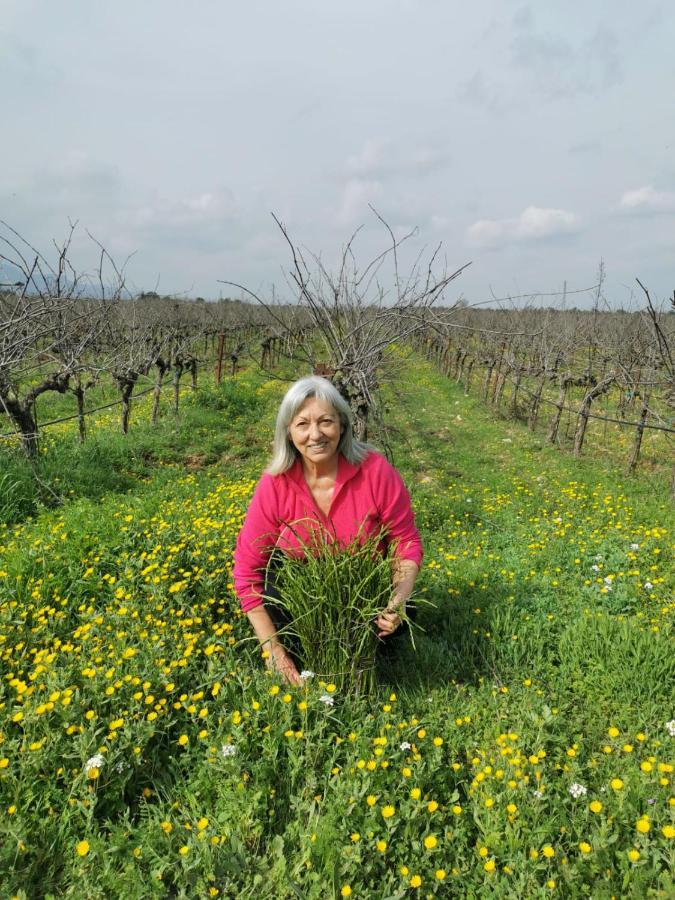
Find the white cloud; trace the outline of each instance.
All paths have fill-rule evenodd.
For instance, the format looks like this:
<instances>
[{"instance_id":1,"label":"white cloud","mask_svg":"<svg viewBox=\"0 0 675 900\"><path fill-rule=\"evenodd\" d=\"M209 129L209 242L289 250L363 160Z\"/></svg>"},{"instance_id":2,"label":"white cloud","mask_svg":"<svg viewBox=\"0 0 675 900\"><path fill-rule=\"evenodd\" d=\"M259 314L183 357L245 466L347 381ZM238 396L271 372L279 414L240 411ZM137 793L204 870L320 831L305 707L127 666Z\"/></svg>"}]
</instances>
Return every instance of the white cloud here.
<instances>
[{"instance_id":1,"label":"white cloud","mask_svg":"<svg viewBox=\"0 0 675 900\"><path fill-rule=\"evenodd\" d=\"M577 215L567 210L545 208L530 206L523 211L518 219L517 232L518 237L525 240L542 238L570 232L577 229L578 219Z\"/></svg>"},{"instance_id":2,"label":"white cloud","mask_svg":"<svg viewBox=\"0 0 675 900\"><path fill-rule=\"evenodd\" d=\"M134 228L160 227L165 229L198 227L224 223L232 220L236 213L234 198L230 190L218 188L214 190L183 198L155 197L152 202L125 210L120 217L120 224Z\"/></svg>"},{"instance_id":3,"label":"white cloud","mask_svg":"<svg viewBox=\"0 0 675 900\"><path fill-rule=\"evenodd\" d=\"M382 186L379 181L354 177L348 180L343 189L341 199L335 217L336 223L341 226L348 226L359 224L367 217L372 215L368 207L369 203L374 203L382 191Z\"/></svg>"},{"instance_id":4,"label":"white cloud","mask_svg":"<svg viewBox=\"0 0 675 900\"><path fill-rule=\"evenodd\" d=\"M474 246L481 246L486 247L493 246L503 242L506 234L506 221L483 220L479 220L468 227L466 236L468 243Z\"/></svg>"},{"instance_id":5,"label":"white cloud","mask_svg":"<svg viewBox=\"0 0 675 900\"><path fill-rule=\"evenodd\" d=\"M437 229L446 229L451 223L451 219L447 216L440 214L432 214L430 218L430 224L432 228Z\"/></svg>"},{"instance_id":6,"label":"white cloud","mask_svg":"<svg viewBox=\"0 0 675 900\"><path fill-rule=\"evenodd\" d=\"M620 209L660 212L675 212L675 192L661 191L655 190L653 186L648 185L637 189L625 192L622 196L619 205Z\"/></svg>"},{"instance_id":7,"label":"white cloud","mask_svg":"<svg viewBox=\"0 0 675 900\"><path fill-rule=\"evenodd\" d=\"M362 177L378 172L384 161L387 143L384 139L376 137L369 137L364 142L359 152L348 157L346 164L346 169L349 174Z\"/></svg>"},{"instance_id":8,"label":"white cloud","mask_svg":"<svg viewBox=\"0 0 675 900\"><path fill-rule=\"evenodd\" d=\"M395 145L393 141L380 137L369 137L364 142L358 153L349 156L346 161L345 170L348 177L368 178L373 179L398 178L402 176L411 176L426 175L446 166L449 161L449 153L444 147L424 144L412 147L401 145Z\"/></svg>"},{"instance_id":9,"label":"white cloud","mask_svg":"<svg viewBox=\"0 0 675 900\"><path fill-rule=\"evenodd\" d=\"M579 219L576 214L567 210L529 206L521 212L518 217L498 220L478 220L467 229L466 236L468 244L478 247L492 247L512 243L520 243L554 237L575 232L579 226Z\"/></svg>"},{"instance_id":10,"label":"white cloud","mask_svg":"<svg viewBox=\"0 0 675 900\"><path fill-rule=\"evenodd\" d=\"M364 140L358 152L349 155L340 167L336 177L339 187L339 196L332 212L332 224L345 228L362 224L372 217L369 204L378 207L381 200L386 206L381 211L398 235L397 229L406 233L412 228L405 223L419 217L428 219L427 203L422 203L420 208L419 198L425 195L425 187L419 186L421 182L447 166L449 159L448 151L444 147L429 143L411 144L404 141L397 142L378 136L370 136Z\"/></svg>"}]
</instances>

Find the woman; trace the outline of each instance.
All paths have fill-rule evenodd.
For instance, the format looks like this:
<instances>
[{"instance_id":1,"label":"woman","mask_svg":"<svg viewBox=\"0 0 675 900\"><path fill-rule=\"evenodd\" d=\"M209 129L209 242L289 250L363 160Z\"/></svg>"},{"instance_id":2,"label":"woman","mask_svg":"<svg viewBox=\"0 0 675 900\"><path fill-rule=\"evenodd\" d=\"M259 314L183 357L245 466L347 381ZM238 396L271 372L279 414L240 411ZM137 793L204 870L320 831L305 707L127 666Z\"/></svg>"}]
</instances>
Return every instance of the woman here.
<instances>
[{"instance_id":1,"label":"woman","mask_svg":"<svg viewBox=\"0 0 675 900\"><path fill-rule=\"evenodd\" d=\"M386 610L375 621L380 639L392 635L401 624L406 601L410 597L422 557L422 545L415 526L408 493L398 472L378 453L353 437L349 405L329 380L312 375L294 383L283 398L277 417L272 460L257 486L238 538L234 560L234 584L236 593L267 656L268 665L280 673L289 683L301 683L295 663L277 636L277 629L263 602L265 569L275 547L292 554L307 546L318 527L341 543L346 545L358 535L366 537L386 528L387 540L394 543L393 594Z\"/></svg>"}]
</instances>

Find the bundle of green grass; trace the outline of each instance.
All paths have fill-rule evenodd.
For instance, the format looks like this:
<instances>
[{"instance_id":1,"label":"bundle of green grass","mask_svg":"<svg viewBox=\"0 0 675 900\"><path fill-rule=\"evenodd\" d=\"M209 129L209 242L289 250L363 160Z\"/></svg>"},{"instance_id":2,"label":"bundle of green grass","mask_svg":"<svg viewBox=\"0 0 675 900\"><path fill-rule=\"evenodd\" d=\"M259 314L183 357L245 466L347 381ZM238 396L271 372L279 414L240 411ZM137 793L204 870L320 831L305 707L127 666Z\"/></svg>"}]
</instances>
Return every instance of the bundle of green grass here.
<instances>
[{"instance_id":1,"label":"bundle of green grass","mask_svg":"<svg viewBox=\"0 0 675 900\"><path fill-rule=\"evenodd\" d=\"M357 538L346 547L331 541L322 541L303 548L305 552L299 557L283 555L268 570L268 584L274 584L266 601L281 610L283 618L289 622L279 630L280 636L290 638L289 644L294 645L304 667L320 677L336 684L340 691L370 694L375 688L375 655L379 641L374 621L387 607L392 595L392 560L382 556L380 549L382 535L377 535L362 541Z\"/></svg>"}]
</instances>

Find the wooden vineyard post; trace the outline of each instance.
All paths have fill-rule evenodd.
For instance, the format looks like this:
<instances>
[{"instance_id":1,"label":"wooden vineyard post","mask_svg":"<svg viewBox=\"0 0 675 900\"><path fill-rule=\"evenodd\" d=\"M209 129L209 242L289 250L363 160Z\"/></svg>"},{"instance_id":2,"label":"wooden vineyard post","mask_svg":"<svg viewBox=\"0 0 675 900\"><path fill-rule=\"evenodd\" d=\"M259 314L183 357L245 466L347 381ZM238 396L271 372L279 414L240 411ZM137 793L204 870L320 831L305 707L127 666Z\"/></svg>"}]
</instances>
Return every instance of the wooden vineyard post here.
<instances>
[{"instance_id":1,"label":"wooden vineyard post","mask_svg":"<svg viewBox=\"0 0 675 900\"><path fill-rule=\"evenodd\" d=\"M646 421L649 411L649 404L651 391L649 387L645 387L642 397L642 405L640 415L636 430L632 453L627 470L629 474L633 474L637 466Z\"/></svg>"},{"instance_id":2,"label":"wooden vineyard post","mask_svg":"<svg viewBox=\"0 0 675 900\"><path fill-rule=\"evenodd\" d=\"M550 422L547 440L551 443L555 443L558 433L560 422L565 404L568 389L572 382L572 378L559 375L559 393L558 398L555 404L556 410Z\"/></svg>"},{"instance_id":3,"label":"wooden vineyard post","mask_svg":"<svg viewBox=\"0 0 675 900\"><path fill-rule=\"evenodd\" d=\"M176 416L179 410L180 386L180 382L185 366L182 356L178 356L174 361L173 370L173 377L172 381L173 387L173 411Z\"/></svg>"},{"instance_id":4,"label":"wooden vineyard post","mask_svg":"<svg viewBox=\"0 0 675 900\"><path fill-rule=\"evenodd\" d=\"M468 365L465 370L464 387L464 395L468 397L470 388L472 372L475 364L475 358L471 357Z\"/></svg>"},{"instance_id":5,"label":"wooden vineyard post","mask_svg":"<svg viewBox=\"0 0 675 900\"><path fill-rule=\"evenodd\" d=\"M138 376L135 372L125 377L123 376L117 379L122 401L121 408L121 431L123 435L128 435L129 422L131 407L131 399L134 387Z\"/></svg>"},{"instance_id":6,"label":"wooden vineyard post","mask_svg":"<svg viewBox=\"0 0 675 900\"><path fill-rule=\"evenodd\" d=\"M538 416L541 399L546 379L546 371L544 370L541 375L538 383L536 391L533 396L532 403L528 419L528 428L530 432L534 432Z\"/></svg>"},{"instance_id":7,"label":"wooden vineyard post","mask_svg":"<svg viewBox=\"0 0 675 900\"><path fill-rule=\"evenodd\" d=\"M505 385L506 380L508 376L508 363L503 364L500 359L499 369L497 371L491 403L499 409Z\"/></svg>"},{"instance_id":8,"label":"wooden vineyard post","mask_svg":"<svg viewBox=\"0 0 675 900\"><path fill-rule=\"evenodd\" d=\"M151 424L156 424L158 416L160 399L163 379L168 367L166 362L162 357L158 357L155 363L157 371L155 383L153 391L153 396L151 414Z\"/></svg>"},{"instance_id":9,"label":"wooden vineyard post","mask_svg":"<svg viewBox=\"0 0 675 900\"><path fill-rule=\"evenodd\" d=\"M225 333L221 331L218 336L218 347L215 371L216 385L220 385L222 374L222 368L224 349Z\"/></svg>"},{"instance_id":10,"label":"wooden vineyard post","mask_svg":"<svg viewBox=\"0 0 675 900\"><path fill-rule=\"evenodd\" d=\"M460 358L458 362L456 381L459 384L462 380L464 368L468 354L468 350L462 349Z\"/></svg>"},{"instance_id":11,"label":"wooden vineyard post","mask_svg":"<svg viewBox=\"0 0 675 900\"><path fill-rule=\"evenodd\" d=\"M73 391L75 395L77 403L77 412L79 440L82 445L86 439L86 423L84 405L84 389L82 385L80 373L77 373L76 378L76 386Z\"/></svg>"},{"instance_id":12,"label":"wooden vineyard post","mask_svg":"<svg viewBox=\"0 0 675 900\"><path fill-rule=\"evenodd\" d=\"M488 399L492 374L496 364L496 360L492 358L489 358L484 361L486 366L486 373L483 386L483 399L487 402Z\"/></svg>"},{"instance_id":13,"label":"wooden vineyard post","mask_svg":"<svg viewBox=\"0 0 675 900\"><path fill-rule=\"evenodd\" d=\"M578 414L577 424L574 439L573 454L578 457L581 453L582 448L591 407L593 401L608 390L615 378L614 372L613 371L589 391L585 396Z\"/></svg>"},{"instance_id":14,"label":"wooden vineyard post","mask_svg":"<svg viewBox=\"0 0 675 900\"><path fill-rule=\"evenodd\" d=\"M517 409L518 395L520 390L522 378L525 371L524 366L520 363L518 363L516 369L516 375L515 380L513 383L513 393L510 402L510 408L511 414L515 416L517 413Z\"/></svg>"}]
</instances>

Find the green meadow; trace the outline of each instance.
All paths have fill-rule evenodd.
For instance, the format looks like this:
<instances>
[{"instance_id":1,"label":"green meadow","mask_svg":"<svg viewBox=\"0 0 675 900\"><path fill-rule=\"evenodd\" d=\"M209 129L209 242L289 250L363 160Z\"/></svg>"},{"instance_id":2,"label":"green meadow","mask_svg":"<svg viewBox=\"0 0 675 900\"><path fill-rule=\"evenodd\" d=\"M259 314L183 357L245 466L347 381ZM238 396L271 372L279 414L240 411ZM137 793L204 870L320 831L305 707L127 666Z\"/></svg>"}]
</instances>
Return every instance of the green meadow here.
<instances>
[{"instance_id":1,"label":"green meadow","mask_svg":"<svg viewBox=\"0 0 675 900\"><path fill-rule=\"evenodd\" d=\"M394 460L409 487L425 548L414 649L406 639L378 661L375 697L344 696L334 682L314 677L291 689L267 672L231 588L232 549L253 489L269 451L276 409L286 385L247 369L217 387L206 377L195 393L185 388L178 416L164 408L156 428L149 425L149 395L134 405L129 436L119 435L114 407L91 418L88 441L80 447L73 422L45 430L36 473L8 447L0 450L0 880L3 898L264 898L551 897L672 897L675 893L675 677L672 507L666 473L657 468L627 479L611 450L574 460L516 422L496 418L478 401L417 357L403 362L400 382L385 392ZM42 418L69 413L62 398Z\"/></svg>"}]
</instances>

